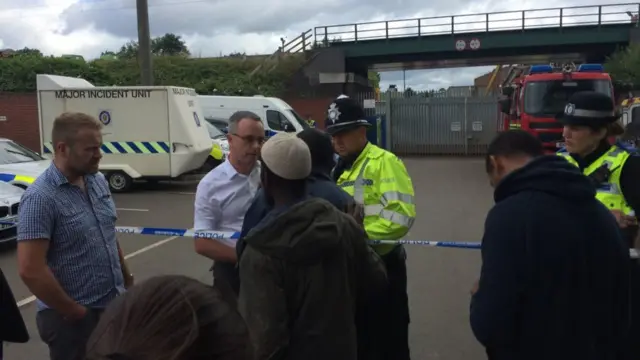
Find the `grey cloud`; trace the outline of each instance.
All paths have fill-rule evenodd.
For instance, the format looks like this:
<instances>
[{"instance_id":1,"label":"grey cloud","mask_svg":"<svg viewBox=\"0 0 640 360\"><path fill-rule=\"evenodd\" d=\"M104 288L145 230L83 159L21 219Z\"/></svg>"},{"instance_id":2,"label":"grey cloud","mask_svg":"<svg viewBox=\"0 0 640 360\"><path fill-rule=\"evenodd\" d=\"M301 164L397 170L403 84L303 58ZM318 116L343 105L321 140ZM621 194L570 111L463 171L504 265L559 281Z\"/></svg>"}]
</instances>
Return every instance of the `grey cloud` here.
<instances>
[{"instance_id":1,"label":"grey cloud","mask_svg":"<svg viewBox=\"0 0 640 360\"><path fill-rule=\"evenodd\" d=\"M150 18L152 32L156 35L171 32L183 35L196 34L208 36L224 33L278 33L287 31L300 32L314 26L318 26L365 21L375 17L388 18L413 18L419 12L422 16L458 12L467 3L463 0L441 1L429 4L429 8L425 9L425 2L418 0L398 0L394 1L372 0L365 3L355 0L302 1L296 2L281 0L262 1L256 0L246 0L242 2L234 0L150 0ZM92 25L97 29L119 36L131 38L136 34L136 15L131 1L116 1L87 3L82 1L69 7L61 16L66 24L65 34Z\"/></svg>"},{"instance_id":2,"label":"grey cloud","mask_svg":"<svg viewBox=\"0 0 640 360\"><path fill-rule=\"evenodd\" d=\"M405 82L408 89L410 87L415 90L424 90L446 88L450 86L458 86L473 85L473 79L493 70L493 67L473 67L469 68L446 69L418 70L406 71L404 81L402 71L386 72L381 73L381 80L380 87L383 91L388 88L390 84L394 84L399 90L403 90Z\"/></svg>"}]
</instances>

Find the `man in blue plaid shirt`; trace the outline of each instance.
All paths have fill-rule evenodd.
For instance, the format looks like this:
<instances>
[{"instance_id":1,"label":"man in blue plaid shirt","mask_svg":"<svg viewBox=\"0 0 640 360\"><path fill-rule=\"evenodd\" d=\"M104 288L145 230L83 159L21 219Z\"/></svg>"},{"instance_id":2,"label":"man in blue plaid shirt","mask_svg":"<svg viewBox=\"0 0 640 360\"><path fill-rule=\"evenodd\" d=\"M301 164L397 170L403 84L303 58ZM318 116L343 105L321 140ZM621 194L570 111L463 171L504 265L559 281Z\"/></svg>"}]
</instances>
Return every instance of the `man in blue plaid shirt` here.
<instances>
[{"instance_id":1,"label":"man in blue plaid shirt","mask_svg":"<svg viewBox=\"0 0 640 360\"><path fill-rule=\"evenodd\" d=\"M102 124L92 117L81 113L64 113L54 120L52 138L55 151L54 159L49 167L23 194L19 214L18 237L18 254L19 272L23 281L37 299L38 312L36 318L38 331L42 340L49 346L51 360L84 360L85 345L103 310L111 301L134 282L128 270L115 233L116 209L105 178L98 170L101 153L102 137L101 132Z\"/></svg>"}]
</instances>

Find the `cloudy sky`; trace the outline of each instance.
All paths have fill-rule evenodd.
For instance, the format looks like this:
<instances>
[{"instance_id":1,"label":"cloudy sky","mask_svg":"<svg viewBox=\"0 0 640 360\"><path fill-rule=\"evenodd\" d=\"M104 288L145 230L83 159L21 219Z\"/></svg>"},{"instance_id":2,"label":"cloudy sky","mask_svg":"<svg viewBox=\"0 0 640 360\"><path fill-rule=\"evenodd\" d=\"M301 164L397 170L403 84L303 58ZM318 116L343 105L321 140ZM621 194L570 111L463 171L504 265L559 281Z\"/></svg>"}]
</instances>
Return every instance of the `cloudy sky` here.
<instances>
[{"instance_id":1,"label":"cloudy sky","mask_svg":"<svg viewBox=\"0 0 640 360\"><path fill-rule=\"evenodd\" d=\"M477 1L457 0L372 0L368 1L346 0L299 1L271 0L148 0L152 37L170 32L183 36L193 55L210 56L239 52L250 54L271 53L280 45L280 38L293 39L303 31L318 26L338 24L462 14L476 14L489 12L544 8L544 2L529 0ZM0 48L38 48L46 54L79 54L89 58L97 57L103 50L115 50L126 41L137 38L135 0L0 0ZM395 83L400 89L405 85L414 89L436 89L453 85L470 85L475 77L490 71L492 66L436 70L384 72L382 76L382 88ZM559 0L547 6L568 6L618 3L610 0ZM506 14L510 18L516 14Z\"/></svg>"}]
</instances>

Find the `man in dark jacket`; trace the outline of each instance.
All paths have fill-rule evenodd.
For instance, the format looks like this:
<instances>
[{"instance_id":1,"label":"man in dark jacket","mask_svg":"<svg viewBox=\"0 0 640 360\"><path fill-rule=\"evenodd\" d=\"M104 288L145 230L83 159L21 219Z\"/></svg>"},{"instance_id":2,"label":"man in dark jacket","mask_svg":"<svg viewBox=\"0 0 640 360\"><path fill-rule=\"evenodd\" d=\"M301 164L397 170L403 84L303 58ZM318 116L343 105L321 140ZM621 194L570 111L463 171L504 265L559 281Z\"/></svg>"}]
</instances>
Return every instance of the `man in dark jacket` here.
<instances>
[{"instance_id":1,"label":"man in dark jacket","mask_svg":"<svg viewBox=\"0 0 640 360\"><path fill-rule=\"evenodd\" d=\"M477 339L484 345L490 360L511 360L622 359L628 330L628 251L614 217L595 197L595 187L577 168L558 156L543 156L542 143L524 131L509 131L500 134L489 146L486 164L491 183L495 187L494 198L496 203L487 216L482 246L482 268L479 282L473 290L470 312L471 327Z\"/></svg>"},{"instance_id":2,"label":"man in dark jacket","mask_svg":"<svg viewBox=\"0 0 640 360\"><path fill-rule=\"evenodd\" d=\"M378 284L386 280L385 273L370 264L365 232L354 219L325 200L309 197L306 193L306 179L311 172L311 155L305 143L291 134L281 133L269 139L262 148L262 183L265 194L274 206L262 221L250 231L245 240L247 246L241 256L239 266L241 282L239 301L239 309L249 328L257 360L277 359L298 360L352 360L357 358L357 338L355 320L358 299L377 295Z\"/></svg>"},{"instance_id":3,"label":"man in dark jacket","mask_svg":"<svg viewBox=\"0 0 640 360\"><path fill-rule=\"evenodd\" d=\"M352 201L352 197L333 182L330 176L331 171L335 164L333 146L329 135L315 128L308 128L296 135L305 142L310 150L312 166L312 170L310 175L307 180L307 185L306 189L309 196L325 199L334 205L339 209L343 210ZM245 216L241 233L241 238L243 237L265 217L272 207L265 195L263 190L259 190ZM243 251L244 244L241 239L237 244L236 248L239 254Z\"/></svg>"},{"instance_id":4,"label":"man in dark jacket","mask_svg":"<svg viewBox=\"0 0 640 360\"><path fill-rule=\"evenodd\" d=\"M1 269L0 270L0 360L3 360L3 342L24 343L28 342L29 336L26 327L12 291Z\"/></svg>"}]
</instances>

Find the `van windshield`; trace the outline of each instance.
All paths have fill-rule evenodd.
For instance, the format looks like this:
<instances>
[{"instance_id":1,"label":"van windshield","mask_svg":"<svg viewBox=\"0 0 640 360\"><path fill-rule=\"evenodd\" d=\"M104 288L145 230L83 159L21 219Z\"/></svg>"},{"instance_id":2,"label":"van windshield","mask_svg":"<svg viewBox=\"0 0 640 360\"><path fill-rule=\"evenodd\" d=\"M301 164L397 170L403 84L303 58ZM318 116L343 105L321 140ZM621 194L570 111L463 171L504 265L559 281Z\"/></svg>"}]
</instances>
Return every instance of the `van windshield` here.
<instances>
[{"instance_id":1,"label":"van windshield","mask_svg":"<svg viewBox=\"0 0 640 360\"><path fill-rule=\"evenodd\" d=\"M303 130L306 129L310 128L309 124L298 114L292 109L287 110L291 113L296 120L298 124L302 127Z\"/></svg>"},{"instance_id":2,"label":"van windshield","mask_svg":"<svg viewBox=\"0 0 640 360\"><path fill-rule=\"evenodd\" d=\"M571 80L560 80L534 81L527 83L524 92L524 112L534 116L555 115L563 112L570 96L576 92L581 91L594 91L611 96L611 84L608 80L576 79Z\"/></svg>"}]
</instances>

